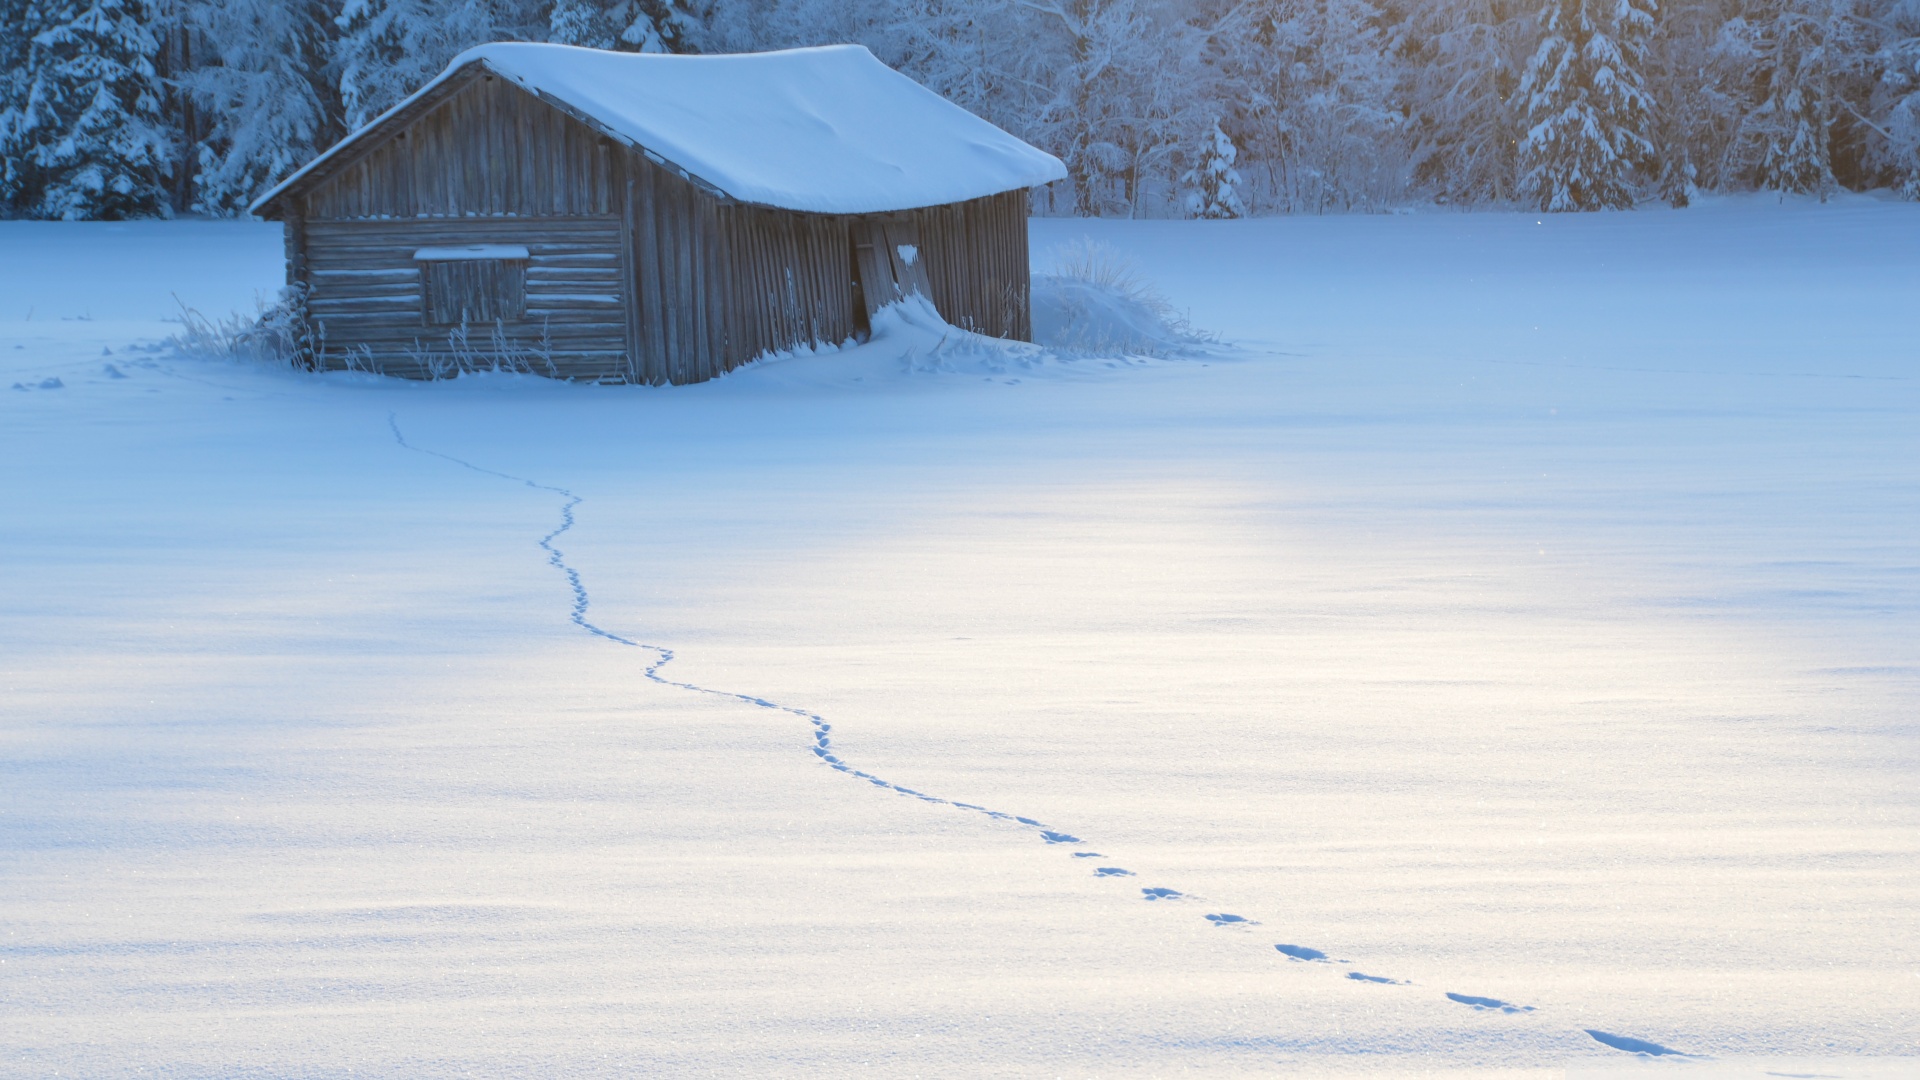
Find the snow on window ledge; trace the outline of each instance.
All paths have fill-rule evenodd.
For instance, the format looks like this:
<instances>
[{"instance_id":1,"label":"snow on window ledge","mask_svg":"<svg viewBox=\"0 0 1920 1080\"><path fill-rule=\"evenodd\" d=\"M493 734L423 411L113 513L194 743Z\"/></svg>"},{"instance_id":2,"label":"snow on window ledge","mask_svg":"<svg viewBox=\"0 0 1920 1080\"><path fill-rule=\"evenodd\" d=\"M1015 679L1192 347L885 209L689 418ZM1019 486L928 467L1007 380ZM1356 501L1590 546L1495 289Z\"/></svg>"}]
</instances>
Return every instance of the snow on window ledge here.
<instances>
[{"instance_id":1,"label":"snow on window ledge","mask_svg":"<svg viewBox=\"0 0 1920 1080\"><path fill-rule=\"evenodd\" d=\"M427 262L493 260L526 260L530 258L530 251L526 246L477 244L459 246L427 247L416 250L412 257L414 261Z\"/></svg>"}]
</instances>

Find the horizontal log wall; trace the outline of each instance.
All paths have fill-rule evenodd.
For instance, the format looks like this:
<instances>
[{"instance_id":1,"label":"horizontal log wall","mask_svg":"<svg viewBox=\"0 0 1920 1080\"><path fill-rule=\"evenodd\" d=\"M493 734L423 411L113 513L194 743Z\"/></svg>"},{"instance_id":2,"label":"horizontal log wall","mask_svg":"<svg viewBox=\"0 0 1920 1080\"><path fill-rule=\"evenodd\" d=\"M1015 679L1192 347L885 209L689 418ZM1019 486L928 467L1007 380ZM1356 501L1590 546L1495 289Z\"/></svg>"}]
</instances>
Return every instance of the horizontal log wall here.
<instances>
[{"instance_id":1,"label":"horizontal log wall","mask_svg":"<svg viewBox=\"0 0 1920 1080\"><path fill-rule=\"evenodd\" d=\"M404 377L425 378L446 374L448 363L488 366L497 361L574 379L625 381L630 379L620 217L447 219L388 221L309 221L306 230L309 315L315 325L320 362L325 369L366 368ZM523 245L530 251L525 270L526 300L524 318L492 325L451 328L426 324L420 265L411 256L419 247L477 243Z\"/></svg>"}]
</instances>

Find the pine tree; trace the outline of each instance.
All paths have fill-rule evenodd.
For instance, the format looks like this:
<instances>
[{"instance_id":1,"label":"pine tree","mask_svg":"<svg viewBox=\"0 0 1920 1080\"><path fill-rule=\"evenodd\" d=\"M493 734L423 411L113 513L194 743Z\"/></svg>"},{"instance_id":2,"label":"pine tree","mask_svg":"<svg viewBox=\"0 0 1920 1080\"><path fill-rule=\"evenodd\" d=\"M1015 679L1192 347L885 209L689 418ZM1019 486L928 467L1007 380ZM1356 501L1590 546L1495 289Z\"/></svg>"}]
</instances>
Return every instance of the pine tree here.
<instances>
[{"instance_id":1,"label":"pine tree","mask_svg":"<svg viewBox=\"0 0 1920 1080\"><path fill-rule=\"evenodd\" d=\"M696 53L699 21L686 0L626 0L613 6L613 14L616 25L625 24L619 34L620 48L632 51L652 53Z\"/></svg>"},{"instance_id":2,"label":"pine tree","mask_svg":"<svg viewBox=\"0 0 1920 1080\"><path fill-rule=\"evenodd\" d=\"M0 34L0 148L11 146L18 137L16 129L27 120L25 112L31 82L26 74L31 43L24 31L29 0L0 0L0 27L6 27L6 32ZM32 182L29 162L10 152L0 152L0 217L13 217L21 211L17 201Z\"/></svg>"},{"instance_id":3,"label":"pine tree","mask_svg":"<svg viewBox=\"0 0 1920 1080\"><path fill-rule=\"evenodd\" d=\"M1651 0L1550 0L1543 19L1546 33L1519 87L1526 114L1526 131L1519 148L1521 196L1550 212L1632 207L1634 199L1633 175L1652 157L1650 102L1641 76L1647 38L1652 29Z\"/></svg>"},{"instance_id":4,"label":"pine tree","mask_svg":"<svg viewBox=\"0 0 1920 1080\"><path fill-rule=\"evenodd\" d=\"M1757 184L1764 190L1825 195L1834 188L1830 134L1833 106L1829 95L1825 0L1781 0L1771 5L1760 27L1764 43L1764 97L1750 120L1764 139Z\"/></svg>"},{"instance_id":5,"label":"pine tree","mask_svg":"<svg viewBox=\"0 0 1920 1080\"><path fill-rule=\"evenodd\" d=\"M1196 163L1182 178L1182 183L1189 187L1188 208L1193 217L1205 219L1234 219L1246 216L1246 208L1237 189L1243 180L1235 167L1238 152L1235 145L1216 120L1203 142Z\"/></svg>"},{"instance_id":6,"label":"pine tree","mask_svg":"<svg viewBox=\"0 0 1920 1080\"><path fill-rule=\"evenodd\" d=\"M1521 0L1457 0L1437 4L1426 0L1389 0L1392 49L1414 144L1415 174L1442 202L1504 201L1512 197L1521 108L1516 92L1527 59L1537 44L1538 26L1530 10L1523 11Z\"/></svg>"},{"instance_id":7,"label":"pine tree","mask_svg":"<svg viewBox=\"0 0 1920 1080\"><path fill-rule=\"evenodd\" d=\"M1397 101L1389 45L1377 28L1383 13L1368 0L1249 0L1230 17L1248 20L1244 28L1227 23L1241 41L1230 55L1234 74L1227 91L1242 102L1234 126L1263 160L1264 196L1282 210L1316 212L1379 207L1403 195L1411 168L1409 129Z\"/></svg>"},{"instance_id":8,"label":"pine tree","mask_svg":"<svg viewBox=\"0 0 1920 1080\"><path fill-rule=\"evenodd\" d=\"M358 128L431 80L454 56L468 48L497 40L538 40L545 28L535 21L537 14L517 5L489 0L345 0L336 23L335 64L339 73L339 90L348 128Z\"/></svg>"},{"instance_id":9,"label":"pine tree","mask_svg":"<svg viewBox=\"0 0 1920 1080\"><path fill-rule=\"evenodd\" d=\"M615 40L609 30L604 5L594 0L555 0L548 18L548 42L600 49L611 49Z\"/></svg>"},{"instance_id":10,"label":"pine tree","mask_svg":"<svg viewBox=\"0 0 1920 1080\"><path fill-rule=\"evenodd\" d=\"M1880 69L1871 109L1877 118L1876 126L1882 138L1872 154L1877 165L1883 168L1897 191L1908 198L1920 200L1920 0L1897 0L1886 20L1888 35L1876 58Z\"/></svg>"},{"instance_id":11,"label":"pine tree","mask_svg":"<svg viewBox=\"0 0 1920 1080\"><path fill-rule=\"evenodd\" d=\"M22 5L10 34L18 34L26 62L13 76L14 96L0 116L0 159L6 160L4 200L18 212L29 216L73 220L163 216L170 212L164 180L170 171L169 148L161 112L162 90L152 60L158 48L149 7L138 0L32 0Z\"/></svg>"},{"instance_id":12,"label":"pine tree","mask_svg":"<svg viewBox=\"0 0 1920 1080\"><path fill-rule=\"evenodd\" d=\"M211 128L197 146L199 171L195 179L194 207L203 212L221 214L239 212L268 185L304 163L343 134L338 96L327 73L332 26L323 0L196 0L185 10L186 23L212 55L179 79L180 85L211 119Z\"/></svg>"},{"instance_id":13,"label":"pine tree","mask_svg":"<svg viewBox=\"0 0 1920 1080\"><path fill-rule=\"evenodd\" d=\"M697 21L681 0L555 0L549 13L547 40L557 43L634 52L677 53L694 51Z\"/></svg>"},{"instance_id":14,"label":"pine tree","mask_svg":"<svg viewBox=\"0 0 1920 1080\"><path fill-rule=\"evenodd\" d=\"M1717 181L1717 162L1724 158L1726 134L1733 127L1728 118L1729 98L1718 88L1713 46L1725 19L1720 0L1668 0L1657 13L1645 71L1647 91L1653 103L1653 125L1649 136L1654 146L1653 187L1659 198L1676 208L1691 205L1703 185Z\"/></svg>"}]
</instances>

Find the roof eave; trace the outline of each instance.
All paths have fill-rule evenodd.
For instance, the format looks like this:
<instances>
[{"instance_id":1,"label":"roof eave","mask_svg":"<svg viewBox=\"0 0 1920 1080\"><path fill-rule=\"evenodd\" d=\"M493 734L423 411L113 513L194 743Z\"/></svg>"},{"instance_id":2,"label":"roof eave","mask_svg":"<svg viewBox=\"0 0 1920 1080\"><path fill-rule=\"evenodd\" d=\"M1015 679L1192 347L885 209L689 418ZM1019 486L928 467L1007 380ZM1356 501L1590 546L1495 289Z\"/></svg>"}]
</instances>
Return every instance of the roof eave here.
<instances>
[{"instance_id":1,"label":"roof eave","mask_svg":"<svg viewBox=\"0 0 1920 1080\"><path fill-rule=\"evenodd\" d=\"M616 144L625 147L675 175L715 200L790 212L838 213L844 216L906 212L923 206L896 206L855 212L803 211L736 195L619 131L597 117L492 65L485 56L477 56L447 69L425 86L339 141L263 194L248 207L251 214L269 220L283 219L287 199L302 195L359 161L392 138L391 133L413 122L482 75L499 76ZM1053 181L1043 181L970 197L977 198L1036 187Z\"/></svg>"},{"instance_id":2,"label":"roof eave","mask_svg":"<svg viewBox=\"0 0 1920 1080\"><path fill-rule=\"evenodd\" d=\"M280 205L288 196L303 194L363 158L387 140L381 136L411 123L479 76L479 69L488 67L482 58L443 72L426 85L355 131L350 133L270 189L249 206L249 213L272 221L281 215Z\"/></svg>"},{"instance_id":3,"label":"roof eave","mask_svg":"<svg viewBox=\"0 0 1920 1080\"><path fill-rule=\"evenodd\" d=\"M285 199L305 193L355 163L387 141L390 132L413 122L484 72L488 78L498 76L606 138L633 151L682 178L706 194L721 201L739 201L722 188L639 143L591 115L494 67L483 57L477 57L467 63L451 69L337 143L270 189L249 206L249 213L271 221L282 217Z\"/></svg>"}]
</instances>

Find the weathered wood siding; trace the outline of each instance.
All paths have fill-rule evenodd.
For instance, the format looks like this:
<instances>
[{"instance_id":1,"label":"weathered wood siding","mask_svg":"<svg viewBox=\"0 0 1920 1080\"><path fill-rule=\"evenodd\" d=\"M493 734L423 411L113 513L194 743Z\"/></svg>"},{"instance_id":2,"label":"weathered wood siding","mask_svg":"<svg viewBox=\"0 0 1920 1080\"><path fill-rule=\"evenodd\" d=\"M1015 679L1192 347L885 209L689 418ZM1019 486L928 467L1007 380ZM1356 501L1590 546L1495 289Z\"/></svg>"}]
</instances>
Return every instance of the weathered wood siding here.
<instances>
[{"instance_id":1,"label":"weathered wood siding","mask_svg":"<svg viewBox=\"0 0 1920 1080\"><path fill-rule=\"evenodd\" d=\"M848 218L806 214L733 204L720 207L731 303L727 323L727 368L735 367L765 353L818 343L840 343L851 337L864 322L864 312L857 311Z\"/></svg>"},{"instance_id":2,"label":"weathered wood siding","mask_svg":"<svg viewBox=\"0 0 1920 1080\"><path fill-rule=\"evenodd\" d=\"M986 335L1028 341L1032 338L1030 299L1031 294L1026 191L1014 191L972 201L912 211L919 236L920 257L931 285L933 302L948 323Z\"/></svg>"},{"instance_id":3,"label":"weathered wood siding","mask_svg":"<svg viewBox=\"0 0 1920 1080\"><path fill-rule=\"evenodd\" d=\"M618 214L619 161L627 152L582 123L504 79L482 76L466 80L434 107L330 176L308 196L308 216L315 220L434 217L542 216L578 217Z\"/></svg>"},{"instance_id":4,"label":"weathered wood siding","mask_svg":"<svg viewBox=\"0 0 1920 1080\"><path fill-rule=\"evenodd\" d=\"M732 299L721 249L718 200L678 176L634 153L628 157L628 220L637 380L653 384L700 382L736 367L726 355L726 320Z\"/></svg>"},{"instance_id":5,"label":"weathered wood siding","mask_svg":"<svg viewBox=\"0 0 1920 1080\"><path fill-rule=\"evenodd\" d=\"M405 377L424 378L447 374L449 364L484 367L499 362L569 378L614 381L630 380L623 280L621 218L609 217L438 219L379 221L307 221L308 316L314 321L320 362L326 369L362 368ZM427 323L421 269L412 254L421 247L475 243L524 245L529 250L523 318L452 329Z\"/></svg>"},{"instance_id":6,"label":"weathered wood siding","mask_svg":"<svg viewBox=\"0 0 1920 1080\"><path fill-rule=\"evenodd\" d=\"M501 79L475 76L452 88L443 100L326 177L304 197L304 276L321 365L328 368L361 367L407 377L434 377L456 367L503 363L578 380L627 381L636 375L629 360L630 251L623 226L627 151L546 103ZM453 328L428 323L422 268L411 256L420 247L516 243L530 249L524 270L525 302L517 317Z\"/></svg>"}]
</instances>

